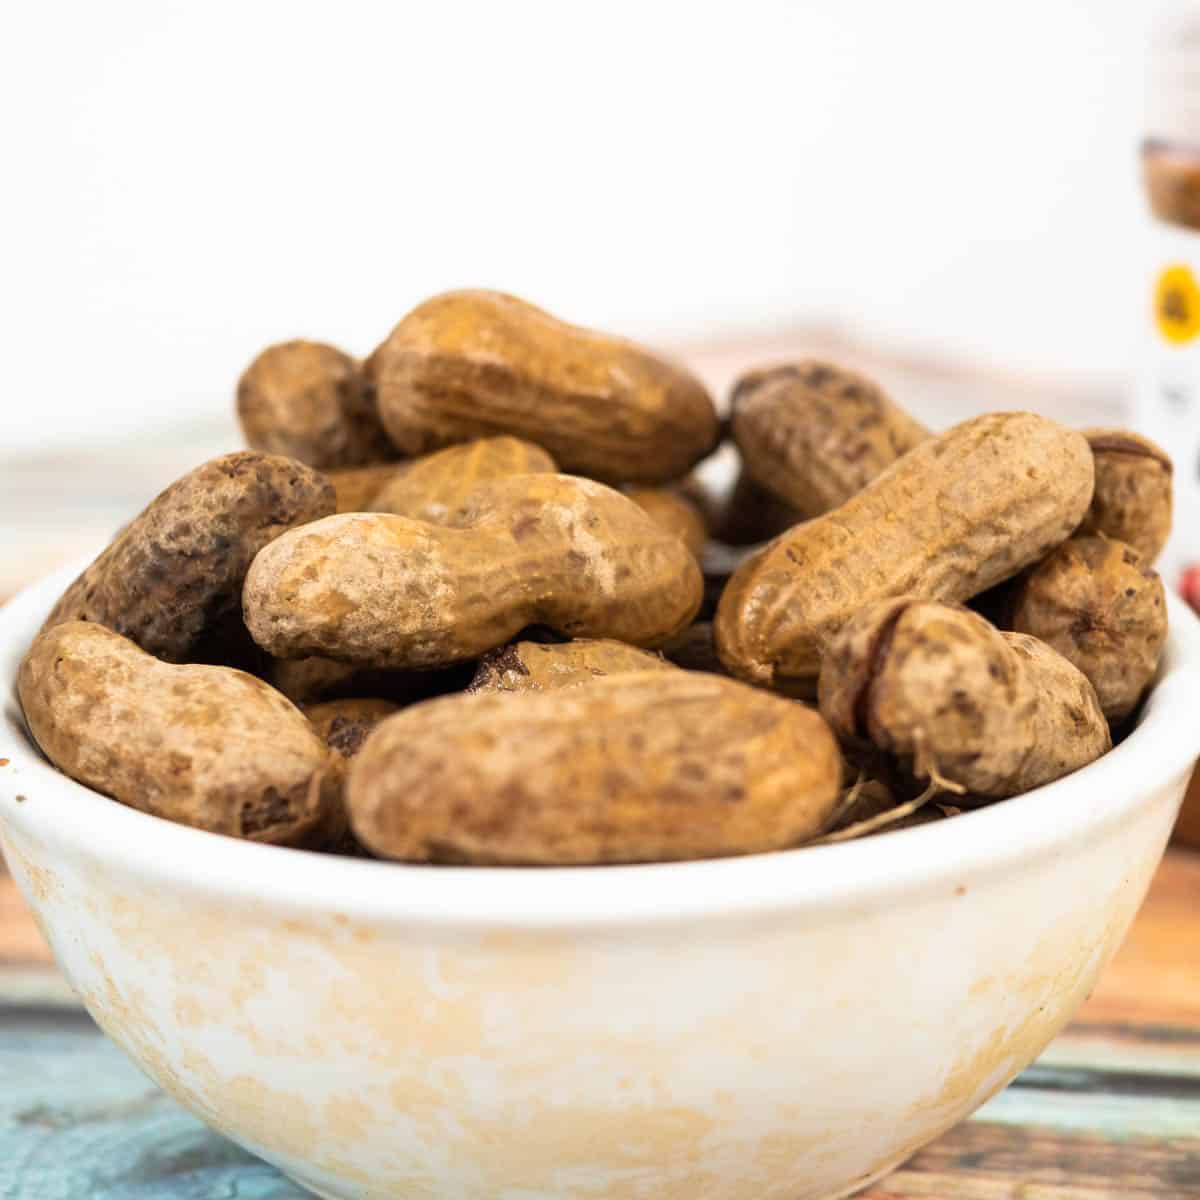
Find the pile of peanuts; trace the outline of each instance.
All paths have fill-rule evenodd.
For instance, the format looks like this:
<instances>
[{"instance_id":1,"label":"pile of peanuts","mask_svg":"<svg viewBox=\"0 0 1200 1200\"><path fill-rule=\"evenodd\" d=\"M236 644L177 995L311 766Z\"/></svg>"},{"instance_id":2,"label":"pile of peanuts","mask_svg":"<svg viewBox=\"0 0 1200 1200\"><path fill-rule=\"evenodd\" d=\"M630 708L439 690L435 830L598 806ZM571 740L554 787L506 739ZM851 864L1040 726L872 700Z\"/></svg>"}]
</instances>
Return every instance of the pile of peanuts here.
<instances>
[{"instance_id":1,"label":"pile of peanuts","mask_svg":"<svg viewBox=\"0 0 1200 1200\"><path fill-rule=\"evenodd\" d=\"M990 413L934 435L868 379L836 365L808 360L749 372L736 383L724 426L705 387L686 370L629 342L570 326L507 294L466 290L433 297L410 312L365 361L305 340L268 347L240 377L236 406L249 448L208 462L172 484L123 530L61 597L21 664L18 692L34 739L60 771L126 805L211 832L289 846L419 863L570 865L678 860L781 850L934 819L1036 788L1098 759L1129 726L1155 675L1167 633L1163 586L1152 566L1171 524L1171 461L1154 444L1123 430L1074 431L1030 412ZM693 471L731 438L742 473L726 497L709 495ZM704 571L721 542L748 547L733 571Z\"/></svg>"}]
</instances>

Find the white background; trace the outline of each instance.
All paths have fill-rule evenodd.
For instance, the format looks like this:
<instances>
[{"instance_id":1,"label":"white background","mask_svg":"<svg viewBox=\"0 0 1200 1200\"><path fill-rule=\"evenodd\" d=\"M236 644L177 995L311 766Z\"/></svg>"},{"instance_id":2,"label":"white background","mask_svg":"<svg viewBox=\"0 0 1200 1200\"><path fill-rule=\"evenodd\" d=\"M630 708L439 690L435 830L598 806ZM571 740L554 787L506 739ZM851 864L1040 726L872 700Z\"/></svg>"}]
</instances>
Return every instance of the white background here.
<instances>
[{"instance_id":1,"label":"white background","mask_svg":"<svg viewBox=\"0 0 1200 1200\"><path fill-rule=\"evenodd\" d=\"M1144 219L1136 166L1144 35L1153 5L1130 0L809 0L805 2L408 3L60 2L6 6L0 21L0 111L4 112L0 236L0 315L5 333L0 446L9 450L106 440L227 419L234 377L265 342L307 334L365 353L416 300L451 285L488 285L514 290L568 318L658 340L699 339L829 317L864 335L1015 368L1118 373L1130 364L1138 333L1138 236Z\"/></svg>"}]
</instances>

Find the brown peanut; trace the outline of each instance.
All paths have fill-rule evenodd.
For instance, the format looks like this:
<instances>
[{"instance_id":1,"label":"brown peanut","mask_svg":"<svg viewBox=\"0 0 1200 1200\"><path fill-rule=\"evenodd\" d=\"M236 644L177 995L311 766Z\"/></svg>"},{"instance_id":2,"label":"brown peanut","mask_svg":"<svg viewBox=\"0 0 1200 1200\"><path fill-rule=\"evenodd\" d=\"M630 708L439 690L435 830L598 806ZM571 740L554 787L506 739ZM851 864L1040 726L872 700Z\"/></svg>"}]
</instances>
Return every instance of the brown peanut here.
<instances>
[{"instance_id":1,"label":"brown peanut","mask_svg":"<svg viewBox=\"0 0 1200 1200\"><path fill-rule=\"evenodd\" d=\"M135 518L73 583L56 604L43 628L74 620L94 621L128 637L148 652L172 662L188 658L200 642L238 610L243 581L253 558L262 547L286 530L334 512L334 490L326 478L295 460L253 452L237 452L209 461L172 484Z\"/></svg>"},{"instance_id":2,"label":"brown peanut","mask_svg":"<svg viewBox=\"0 0 1200 1200\"><path fill-rule=\"evenodd\" d=\"M1034 413L1000 413L975 418L919 445L841 507L790 530L741 565L722 594L715 624L718 652L732 675L800 695L812 690L823 650L846 622L865 604L899 594L959 602L998 583L1039 559L1072 533L1088 508L1093 490L1093 458L1084 437Z\"/></svg>"},{"instance_id":3,"label":"brown peanut","mask_svg":"<svg viewBox=\"0 0 1200 1200\"><path fill-rule=\"evenodd\" d=\"M1062 544L1017 584L1012 602L1011 629L1037 637L1079 668L1094 686L1104 715L1111 724L1129 717L1155 676L1168 633L1164 586L1156 571L1145 565L1137 551L1121 542L1094 535L1079 535Z\"/></svg>"},{"instance_id":4,"label":"brown peanut","mask_svg":"<svg viewBox=\"0 0 1200 1200\"><path fill-rule=\"evenodd\" d=\"M1141 554L1147 565L1152 565L1162 551L1171 530L1173 503L1173 467L1170 457L1152 441L1137 434L1118 429L1092 429L1084 431L1095 458L1095 487L1092 503L1083 521L1081 532L1096 532L1130 545Z\"/></svg>"},{"instance_id":5,"label":"brown peanut","mask_svg":"<svg viewBox=\"0 0 1200 1200\"><path fill-rule=\"evenodd\" d=\"M236 399L238 416L248 447L290 457L318 468L345 468L398 458L379 420L372 393L358 362L332 346L306 340L296 340L270 346L256 357L238 381Z\"/></svg>"},{"instance_id":6,"label":"brown peanut","mask_svg":"<svg viewBox=\"0 0 1200 1200\"><path fill-rule=\"evenodd\" d=\"M358 467L327 470L325 474L333 485L336 497L336 513L371 511L371 504L384 487L406 470L409 464L405 462L379 463Z\"/></svg>"},{"instance_id":7,"label":"brown peanut","mask_svg":"<svg viewBox=\"0 0 1200 1200\"><path fill-rule=\"evenodd\" d=\"M750 476L794 509L798 520L814 518L844 504L907 452L932 436L928 430L895 405L877 384L858 373L824 362L810 360L747 373L736 383L732 395L732 431Z\"/></svg>"},{"instance_id":8,"label":"brown peanut","mask_svg":"<svg viewBox=\"0 0 1200 1200\"><path fill-rule=\"evenodd\" d=\"M782 849L821 832L832 814L841 783L838 749L824 721L812 710L725 679L673 670L617 676L549 694L456 696L414 707L380 724L350 766L347 793L352 826L359 840L378 855L404 860L492 864L566 865L702 858Z\"/></svg>"},{"instance_id":9,"label":"brown peanut","mask_svg":"<svg viewBox=\"0 0 1200 1200\"><path fill-rule=\"evenodd\" d=\"M503 645L529 624L543 624L571 637L610 637L652 649L668 641L690 623L701 602L702 582L696 562L678 539L660 529L632 501L598 482L546 473L498 480L477 487L458 527L442 527L387 514L345 514L308 525L270 544L251 566L244 592L244 619L255 641L277 657L325 656L353 663L410 670L456 663Z\"/></svg>"},{"instance_id":10,"label":"brown peanut","mask_svg":"<svg viewBox=\"0 0 1200 1200\"><path fill-rule=\"evenodd\" d=\"M901 597L868 605L848 622L829 648L820 675L820 709L841 739L864 738L892 756L917 779L978 797L999 798L1025 792L1061 777L1093 761L1112 747L1109 730L1091 684L1079 670L1039 640L1019 633L1001 633L981 617L965 608Z\"/></svg>"},{"instance_id":11,"label":"brown peanut","mask_svg":"<svg viewBox=\"0 0 1200 1200\"><path fill-rule=\"evenodd\" d=\"M104 626L87 622L66 622L41 633L19 666L18 692L32 735L49 759L65 774L136 809L204 830L283 845L305 843L336 823L340 785L327 748L301 713L266 684L252 676L223 667L163 663Z\"/></svg>"},{"instance_id":12,"label":"brown peanut","mask_svg":"<svg viewBox=\"0 0 1200 1200\"><path fill-rule=\"evenodd\" d=\"M708 537L707 526L698 507L678 491L665 488L635 488L627 491L627 495L663 529L676 535L698 561L703 556Z\"/></svg>"},{"instance_id":13,"label":"brown peanut","mask_svg":"<svg viewBox=\"0 0 1200 1200\"><path fill-rule=\"evenodd\" d=\"M370 510L390 513L436 524L453 524L472 491L482 483L518 475L556 472L558 468L551 455L538 446L514 437L501 436L453 446L412 461L408 468L379 491L373 499Z\"/></svg>"},{"instance_id":14,"label":"brown peanut","mask_svg":"<svg viewBox=\"0 0 1200 1200\"><path fill-rule=\"evenodd\" d=\"M448 292L428 300L409 313L372 357L380 415L395 445L406 455L419 455L455 443L503 433L525 438L546 448L565 470L612 482L662 483L680 477L715 447L719 428L712 400L701 383L687 371L629 342L569 325L514 297L491 291Z\"/></svg>"},{"instance_id":15,"label":"brown peanut","mask_svg":"<svg viewBox=\"0 0 1200 1200\"><path fill-rule=\"evenodd\" d=\"M591 683L610 676L650 670L675 670L673 666L658 655L617 641L607 639L583 640L555 644L522 641L488 653L481 659L475 676L467 690L472 693L529 692L549 691Z\"/></svg>"},{"instance_id":16,"label":"brown peanut","mask_svg":"<svg viewBox=\"0 0 1200 1200\"><path fill-rule=\"evenodd\" d=\"M304 713L323 742L344 758L352 758L361 748L368 736L380 722L401 710L397 704L381 698L343 698L312 705L305 709Z\"/></svg>"}]
</instances>

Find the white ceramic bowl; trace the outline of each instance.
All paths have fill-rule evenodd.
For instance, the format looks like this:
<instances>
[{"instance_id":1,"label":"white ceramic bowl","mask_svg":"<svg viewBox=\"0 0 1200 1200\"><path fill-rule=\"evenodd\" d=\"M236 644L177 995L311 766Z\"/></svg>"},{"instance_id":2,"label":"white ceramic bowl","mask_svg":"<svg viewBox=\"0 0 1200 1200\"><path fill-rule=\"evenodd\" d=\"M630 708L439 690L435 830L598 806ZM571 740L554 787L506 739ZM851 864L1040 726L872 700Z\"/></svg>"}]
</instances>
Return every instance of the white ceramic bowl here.
<instances>
[{"instance_id":1,"label":"white ceramic bowl","mask_svg":"<svg viewBox=\"0 0 1200 1200\"><path fill-rule=\"evenodd\" d=\"M1124 936L1158 863L1200 745L1200 628L1177 601L1163 676L1137 730L1104 760L1041 790L950 821L842 845L724 861L574 870L424 868L342 859L227 840L128 810L56 773L31 746L9 686L0 743L0 841L61 966L98 1023L170 1094L215 1127L324 1197L487 1200L814 1200L857 1191L971 1112L1034 1058L1076 1010ZM0 611L0 672L6 680L70 572L45 581Z\"/></svg>"}]
</instances>

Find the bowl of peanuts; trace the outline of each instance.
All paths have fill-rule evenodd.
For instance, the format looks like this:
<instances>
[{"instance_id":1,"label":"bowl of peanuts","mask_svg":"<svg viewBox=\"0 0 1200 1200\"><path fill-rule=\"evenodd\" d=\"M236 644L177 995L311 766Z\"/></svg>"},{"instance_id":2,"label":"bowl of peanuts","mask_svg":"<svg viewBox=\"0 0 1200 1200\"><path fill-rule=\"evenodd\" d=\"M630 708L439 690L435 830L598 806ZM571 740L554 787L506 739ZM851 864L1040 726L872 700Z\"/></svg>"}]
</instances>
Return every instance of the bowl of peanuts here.
<instances>
[{"instance_id":1,"label":"bowl of peanuts","mask_svg":"<svg viewBox=\"0 0 1200 1200\"><path fill-rule=\"evenodd\" d=\"M0 610L0 668L8 682L0 738L0 845L66 976L94 1018L159 1085L208 1123L321 1197L830 1199L865 1188L1005 1086L1070 1019L1121 942L1161 857L1200 747L1200 626L1152 570L1170 525L1170 459L1127 430L1074 431L1036 413L986 413L940 433L925 429L869 379L832 363L803 361L749 370L735 385L724 425L705 387L685 369L627 341L578 329L502 293L459 291L419 304L364 361L313 341L271 346L241 376L236 401L247 444L177 479L90 560L39 583ZM724 439L735 446L738 478L717 492L694 474Z\"/></svg>"}]
</instances>

